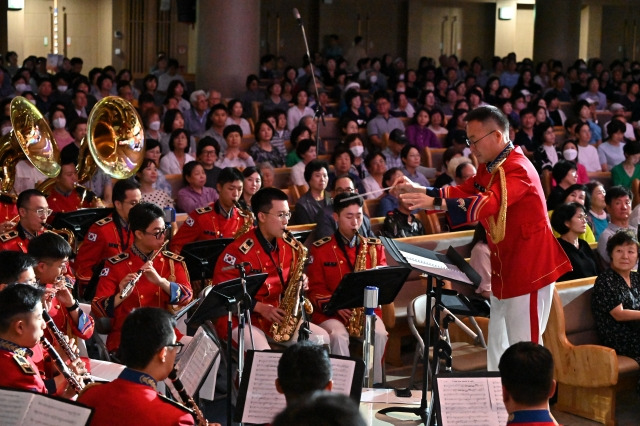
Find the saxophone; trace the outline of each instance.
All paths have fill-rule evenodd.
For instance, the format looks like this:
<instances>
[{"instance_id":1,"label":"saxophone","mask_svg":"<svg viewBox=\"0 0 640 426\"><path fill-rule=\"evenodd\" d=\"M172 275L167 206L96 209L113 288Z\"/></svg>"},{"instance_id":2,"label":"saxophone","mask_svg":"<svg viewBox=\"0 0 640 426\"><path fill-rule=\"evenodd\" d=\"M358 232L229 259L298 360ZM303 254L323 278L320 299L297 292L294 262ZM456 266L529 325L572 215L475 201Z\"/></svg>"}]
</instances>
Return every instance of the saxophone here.
<instances>
[{"instance_id":1,"label":"saxophone","mask_svg":"<svg viewBox=\"0 0 640 426\"><path fill-rule=\"evenodd\" d=\"M377 254L375 246L369 246L366 238L359 234L358 230L355 230L355 235L361 240L361 248L355 261L354 272L362 271L368 269L374 269L377 265ZM350 336L358 338L362 336L365 319L364 307L360 307L352 309L352 313L347 326L347 330ZM371 260L371 264L370 268L367 268L366 261L368 249L370 252Z\"/></svg>"},{"instance_id":2,"label":"saxophone","mask_svg":"<svg viewBox=\"0 0 640 426\"><path fill-rule=\"evenodd\" d=\"M255 218L252 212L249 208L244 209L236 200L235 206L238 211L238 213L243 219L243 223L241 227L234 233L233 238L236 239L244 234L250 230L254 223Z\"/></svg>"},{"instance_id":3,"label":"saxophone","mask_svg":"<svg viewBox=\"0 0 640 426\"><path fill-rule=\"evenodd\" d=\"M308 249L293 236L289 231L285 231L285 237L291 238L296 254L292 259L290 276L287 287L280 303L279 308L286 312L282 323L273 323L270 330L273 340L277 342L285 342L290 340L295 330L301 316L300 305L300 297L302 290L302 276L308 255ZM303 308L309 316L313 311L313 307L310 301L304 297Z\"/></svg>"}]
</instances>

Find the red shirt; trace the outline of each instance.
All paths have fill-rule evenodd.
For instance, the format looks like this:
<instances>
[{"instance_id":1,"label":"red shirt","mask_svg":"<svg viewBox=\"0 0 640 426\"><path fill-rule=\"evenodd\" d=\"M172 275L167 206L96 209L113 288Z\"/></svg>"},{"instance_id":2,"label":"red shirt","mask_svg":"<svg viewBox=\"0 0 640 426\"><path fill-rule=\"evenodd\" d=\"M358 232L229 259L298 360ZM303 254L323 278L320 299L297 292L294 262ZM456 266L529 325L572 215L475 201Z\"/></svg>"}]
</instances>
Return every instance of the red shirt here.
<instances>
[{"instance_id":1,"label":"red shirt","mask_svg":"<svg viewBox=\"0 0 640 426\"><path fill-rule=\"evenodd\" d=\"M233 238L237 230L242 227L245 219L238 214L238 210L233 206L228 217L221 212L219 203L215 202L206 207L196 209L190 213L185 221L180 227L170 243L171 250L179 254L185 244L197 241L224 238Z\"/></svg>"},{"instance_id":2,"label":"red shirt","mask_svg":"<svg viewBox=\"0 0 640 426\"><path fill-rule=\"evenodd\" d=\"M358 253L362 248L362 242L358 242L358 247L349 247L343 244L344 252L336 240L337 236L333 235L314 242L310 252L311 262L306 270L309 277L309 290L307 295L315 308L311 318L314 323L319 324L329 319L336 319L341 320L338 315L328 316L322 313L322 308L330 299L345 274L351 273ZM373 267L372 256L375 252L376 260L376 266L386 266L386 259L384 248L378 238L367 238L366 270ZM381 317L381 310L377 307L376 314Z\"/></svg>"},{"instance_id":3,"label":"red shirt","mask_svg":"<svg viewBox=\"0 0 640 426\"><path fill-rule=\"evenodd\" d=\"M118 349L120 342L121 328L128 314L136 308L141 307L157 307L169 309L170 305L185 305L192 299L192 290L187 270L182 257L168 251L158 254L153 261L153 265L159 275L171 282L171 295L166 293L156 285L150 282L143 274L127 298L117 307L113 308L114 298L119 289L119 283L128 273L136 273L145 262L142 258L132 251L133 246L124 252L107 260L105 267L101 272L95 296L92 302L92 311L96 317L108 317L113 319L112 329L107 338L106 346L110 352Z\"/></svg>"},{"instance_id":4,"label":"red shirt","mask_svg":"<svg viewBox=\"0 0 640 426\"><path fill-rule=\"evenodd\" d=\"M223 268L234 265L239 262L250 262L247 272L247 276L259 273L268 273L268 277L255 296L255 300L275 307L279 306L281 296L288 282L293 259L296 255L293 248L293 244L289 239L278 238L276 242L277 250L268 253L263 244L264 240L263 236L258 237L259 228L254 228L237 239L228 246L218 258L213 275L213 281L214 285L239 277L239 272L236 268L223 271ZM272 323L264 318L258 313L252 312L251 316L252 324L268 334ZM222 339L227 338L226 317L220 317L216 325L216 329ZM278 266L282 272L283 284L277 271ZM237 320L235 316L233 328L237 326Z\"/></svg>"}]
</instances>

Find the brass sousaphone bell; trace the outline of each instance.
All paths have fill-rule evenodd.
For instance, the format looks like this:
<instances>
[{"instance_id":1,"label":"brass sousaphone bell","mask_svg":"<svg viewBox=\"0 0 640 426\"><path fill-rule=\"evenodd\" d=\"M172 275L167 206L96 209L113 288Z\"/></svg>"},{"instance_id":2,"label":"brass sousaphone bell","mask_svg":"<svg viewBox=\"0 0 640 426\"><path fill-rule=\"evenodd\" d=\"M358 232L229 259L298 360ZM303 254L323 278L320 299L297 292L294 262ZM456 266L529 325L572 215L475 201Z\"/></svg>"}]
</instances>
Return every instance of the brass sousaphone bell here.
<instances>
[{"instance_id":1,"label":"brass sousaphone bell","mask_svg":"<svg viewBox=\"0 0 640 426\"><path fill-rule=\"evenodd\" d=\"M0 183L0 191L5 194L10 194L13 190L17 163L22 160L27 160L42 173L50 178L55 178L60 172L60 153L50 128L40 111L26 98L18 96L11 101L10 108L12 130L0 139L0 167L2 179Z\"/></svg>"}]
</instances>

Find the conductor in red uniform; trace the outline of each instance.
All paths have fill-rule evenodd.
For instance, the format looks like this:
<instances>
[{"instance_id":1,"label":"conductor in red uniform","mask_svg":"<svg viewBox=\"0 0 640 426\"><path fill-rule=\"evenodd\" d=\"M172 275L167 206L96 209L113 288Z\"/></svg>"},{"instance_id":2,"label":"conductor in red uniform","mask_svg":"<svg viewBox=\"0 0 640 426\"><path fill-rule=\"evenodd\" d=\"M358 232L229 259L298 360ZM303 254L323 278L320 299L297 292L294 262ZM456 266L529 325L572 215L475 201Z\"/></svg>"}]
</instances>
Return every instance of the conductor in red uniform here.
<instances>
[{"instance_id":1,"label":"conductor in red uniform","mask_svg":"<svg viewBox=\"0 0 640 426\"><path fill-rule=\"evenodd\" d=\"M494 106L482 106L467 114L467 144L480 163L477 174L461 185L441 189L420 187L405 179L396 182L395 190L411 209L447 210L454 225L480 221L487 231L488 244L491 251L491 315L489 327L488 368L491 372L497 370L500 357L508 347L520 341L541 342L549 315L554 281L572 268L569 260L552 233L547 213L544 195L538 174L529 159L509 139L509 124L507 118Z\"/></svg>"},{"instance_id":2,"label":"conductor in red uniform","mask_svg":"<svg viewBox=\"0 0 640 426\"><path fill-rule=\"evenodd\" d=\"M129 224L135 240L129 249L107 260L104 268L101 272L95 297L92 302L92 311L96 317L107 317L113 319L111 331L108 336L106 346L109 351L116 351L120 344L120 336L123 324L127 316L135 309L141 307L156 307L168 309L170 305L186 305L192 297L192 290L183 258L169 251L162 251L166 236L163 210L155 204L142 202L132 208L129 213ZM128 282L140 278L127 296L123 298L121 292Z\"/></svg>"},{"instance_id":3,"label":"conductor in red uniform","mask_svg":"<svg viewBox=\"0 0 640 426\"><path fill-rule=\"evenodd\" d=\"M233 267L242 262L248 262L246 269L247 275L267 272L268 276L255 297L251 317L255 350L269 349L268 338L272 322L282 322L285 313L279 306L281 297L289 282L293 265L301 254L294 250L295 242L288 235L283 235L291 215L288 204L288 196L282 191L275 188L265 188L258 191L251 199L252 209L258 221L257 226L237 239L226 248L217 260L213 276L213 285L239 277L239 270ZM324 345L329 342L329 335L319 327L310 323L311 333L310 341ZM222 317L217 321L216 328L221 338L227 338L226 317ZM237 321L235 317L231 336L237 342ZM248 330L245 333L245 348L252 348ZM288 343L295 342L298 336L296 331ZM303 282L308 282L307 276L302 274Z\"/></svg>"},{"instance_id":4,"label":"conductor in red uniform","mask_svg":"<svg viewBox=\"0 0 640 426\"><path fill-rule=\"evenodd\" d=\"M177 354L182 350L182 344L177 341L174 331L175 321L168 312L157 308L140 308L131 313L123 324L120 354L126 367L116 379L110 383L88 385L77 400L94 409L91 424L95 426L140 425L195 425L194 418L191 412L184 407L162 396L157 390L157 383L167 378L173 368Z\"/></svg>"}]
</instances>

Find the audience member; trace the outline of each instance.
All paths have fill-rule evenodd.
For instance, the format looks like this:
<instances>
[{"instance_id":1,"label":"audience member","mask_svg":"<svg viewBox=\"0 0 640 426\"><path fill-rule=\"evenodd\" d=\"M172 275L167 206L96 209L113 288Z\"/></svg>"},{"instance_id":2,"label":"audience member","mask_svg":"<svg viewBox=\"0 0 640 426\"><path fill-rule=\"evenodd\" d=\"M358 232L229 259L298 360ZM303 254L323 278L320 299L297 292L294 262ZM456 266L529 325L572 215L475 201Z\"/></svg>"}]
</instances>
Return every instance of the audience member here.
<instances>
[{"instance_id":1,"label":"audience member","mask_svg":"<svg viewBox=\"0 0 640 426\"><path fill-rule=\"evenodd\" d=\"M405 135L403 130L398 129L394 129L389 135L389 140L386 148L382 152L386 159L386 163L388 168L394 168L392 167L402 168L403 166L401 155L402 150L405 145L409 143L409 142Z\"/></svg>"},{"instance_id":2,"label":"audience member","mask_svg":"<svg viewBox=\"0 0 640 426\"><path fill-rule=\"evenodd\" d=\"M280 150L273 146L272 142L275 130L270 122L266 120L259 120L255 127L255 134L254 134L256 142L249 148L249 152L255 163L268 162L272 164L275 168L284 167L285 163L285 158Z\"/></svg>"},{"instance_id":3,"label":"audience member","mask_svg":"<svg viewBox=\"0 0 640 426\"><path fill-rule=\"evenodd\" d=\"M221 169L215 165L215 164L218 159L218 154L220 150L219 145L215 139L209 136L206 136L198 141L196 153L196 159L203 166L206 176L205 186L216 189L217 179Z\"/></svg>"},{"instance_id":4,"label":"audience member","mask_svg":"<svg viewBox=\"0 0 640 426\"><path fill-rule=\"evenodd\" d=\"M227 150L227 143L224 134L224 129L226 128L227 110L223 104L218 103L211 107L207 115L207 120L205 125L206 129L202 137L208 136L211 137L218 142L220 149L218 153L218 158Z\"/></svg>"},{"instance_id":5,"label":"audience member","mask_svg":"<svg viewBox=\"0 0 640 426\"><path fill-rule=\"evenodd\" d=\"M364 161L365 151L363 138L358 132L347 135L347 136L344 140L344 145L347 146L353 155L353 161L349 172L355 175L362 180L369 174L365 166Z\"/></svg>"},{"instance_id":6,"label":"audience member","mask_svg":"<svg viewBox=\"0 0 640 426\"><path fill-rule=\"evenodd\" d=\"M241 149L241 146L243 134L239 125L230 125L224 128L223 136L226 142L226 149L219 157L216 166L222 169L226 167L247 168L245 167L255 166L254 160L252 158L249 154Z\"/></svg>"},{"instance_id":7,"label":"audience member","mask_svg":"<svg viewBox=\"0 0 640 426\"><path fill-rule=\"evenodd\" d=\"M180 128L172 132L169 139L168 146L170 151L160 159L160 168L165 175L174 174L182 174L185 164L196 160L190 153L189 134L187 130Z\"/></svg>"},{"instance_id":8,"label":"audience member","mask_svg":"<svg viewBox=\"0 0 640 426\"><path fill-rule=\"evenodd\" d=\"M591 144L591 132L589 124L585 122L579 122L576 126L575 131L578 137L578 146L577 148L578 152L577 161L584 166L587 172L597 172L602 171L602 167L596 147Z\"/></svg>"},{"instance_id":9,"label":"audience member","mask_svg":"<svg viewBox=\"0 0 640 426\"><path fill-rule=\"evenodd\" d=\"M290 222L293 225L314 223L316 216L325 206L330 204L330 195L326 190L328 183L328 163L321 161L313 160L305 166L304 176L309 189L296 203L293 215Z\"/></svg>"},{"instance_id":10,"label":"audience member","mask_svg":"<svg viewBox=\"0 0 640 426\"><path fill-rule=\"evenodd\" d=\"M426 108L421 108L414 117L412 124L406 128L406 136L410 144L416 147L419 151L423 151L426 147L441 148L442 144L435 134L428 126L430 121L429 112Z\"/></svg>"},{"instance_id":11,"label":"audience member","mask_svg":"<svg viewBox=\"0 0 640 426\"><path fill-rule=\"evenodd\" d=\"M368 176L363 179L362 181L365 192L366 193L372 193L365 196L365 199L376 199L380 198L385 194L382 190L383 186L383 176L387 169L385 156L380 151L374 151L365 157L365 165L368 171ZM373 191L378 191L373 193Z\"/></svg>"},{"instance_id":12,"label":"audience member","mask_svg":"<svg viewBox=\"0 0 640 426\"><path fill-rule=\"evenodd\" d=\"M295 101L293 106L288 109L287 114L287 127L290 129L294 129L299 123L302 117L307 116L313 116L314 112L308 105L309 98L306 89L300 89L295 96Z\"/></svg>"},{"instance_id":13,"label":"audience member","mask_svg":"<svg viewBox=\"0 0 640 426\"><path fill-rule=\"evenodd\" d=\"M388 190L386 190L383 197L381 197L376 217L385 217L388 212L392 211L398 207L399 199ZM404 175L401 168L391 167L383 174L383 188L388 188L392 186L395 181Z\"/></svg>"},{"instance_id":14,"label":"audience member","mask_svg":"<svg viewBox=\"0 0 640 426\"><path fill-rule=\"evenodd\" d=\"M419 171L421 160L420 151L415 146L409 145L405 145L402 149L400 155L403 165L402 172L411 180L423 186L429 186L429 183L425 175Z\"/></svg>"},{"instance_id":15,"label":"audience member","mask_svg":"<svg viewBox=\"0 0 640 426\"><path fill-rule=\"evenodd\" d=\"M586 185L590 200L590 207L588 211L588 222L591 229L593 230L596 241L598 240L600 235L604 229L606 229L609 223L609 216L606 210L606 205L605 198L606 192L603 185L600 182L594 181Z\"/></svg>"},{"instance_id":16,"label":"audience member","mask_svg":"<svg viewBox=\"0 0 640 426\"><path fill-rule=\"evenodd\" d=\"M158 175L158 169L155 162L149 158L145 158L142 163L136 174L136 178L140 185L140 189L142 196L142 201L150 202L162 207L174 207L174 201L166 192L152 188L157 181Z\"/></svg>"},{"instance_id":17,"label":"audience member","mask_svg":"<svg viewBox=\"0 0 640 426\"><path fill-rule=\"evenodd\" d=\"M638 163L640 160L640 142L634 141L630 141L623 145L623 151L625 159L620 163L614 166L611 170L611 185L619 185L631 189L631 184L634 179L640 179L640 167ZM600 147L604 146L607 143L602 143Z\"/></svg>"},{"instance_id":18,"label":"audience member","mask_svg":"<svg viewBox=\"0 0 640 426\"><path fill-rule=\"evenodd\" d=\"M178 211L188 213L199 208L204 207L214 202L218 199L218 194L215 189L205 186L206 180L206 175L203 166L196 161L192 161L185 164L182 172L184 187L179 190L176 203Z\"/></svg>"},{"instance_id":19,"label":"audience member","mask_svg":"<svg viewBox=\"0 0 640 426\"><path fill-rule=\"evenodd\" d=\"M301 157L298 155L297 150L298 143L303 140L307 139L311 139L311 130L307 127L303 125L299 125L291 131L290 138L290 142L292 149L286 156L285 163L286 167L291 167L295 165L301 161ZM315 147L315 140L314 145Z\"/></svg>"},{"instance_id":20,"label":"audience member","mask_svg":"<svg viewBox=\"0 0 640 426\"><path fill-rule=\"evenodd\" d=\"M251 198L262 186L262 173L257 167L247 167L242 172L243 178L243 189L242 194L237 203L245 210L251 211Z\"/></svg>"},{"instance_id":21,"label":"audience member","mask_svg":"<svg viewBox=\"0 0 640 426\"><path fill-rule=\"evenodd\" d=\"M534 130L534 143L535 149L533 153L533 164L540 175L545 170L551 171L555 165L559 160L559 156L556 147L556 138L553 126L549 123L543 123L536 126Z\"/></svg>"},{"instance_id":22,"label":"audience member","mask_svg":"<svg viewBox=\"0 0 640 426\"><path fill-rule=\"evenodd\" d=\"M145 157L154 161L156 165L159 165L161 157L161 149L160 142L154 139L145 139ZM170 183L166 179L164 174L158 166L157 171L157 179L153 187L168 194L170 196L172 196L172 188Z\"/></svg>"},{"instance_id":23,"label":"audience member","mask_svg":"<svg viewBox=\"0 0 640 426\"><path fill-rule=\"evenodd\" d=\"M471 251L469 263L472 268L481 276L481 282L475 290L475 293L480 295L489 301L491 293L491 273L490 250L486 235L486 231L484 227L481 223L477 223L474 229L474 234L471 243ZM462 288L468 291L468 286L464 286Z\"/></svg>"},{"instance_id":24,"label":"audience member","mask_svg":"<svg viewBox=\"0 0 640 426\"><path fill-rule=\"evenodd\" d=\"M234 124L240 126L245 136L251 134L251 127L249 123L243 116L245 113L242 102L238 99L231 99L227 104L228 116L225 123L226 126Z\"/></svg>"},{"instance_id":25,"label":"audience member","mask_svg":"<svg viewBox=\"0 0 640 426\"><path fill-rule=\"evenodd\" d=\"M629 189L621 186L613 186L606 191L605 200L607 212L610 214L610 222L607 227L599 234L597 252L606 264L610 263L610 259L607 248L607 242L614 233L621 229L626 229L632 232L636 236L637 229L629 224L632 201L633 196Z\"/></svg>"},{"instance_id":26,"label":"audience member","mask_svg":"<svg viewBox=\"0 0 640 426\"><path fill-rule=\"evenodd\" d=\"M577 172L575 164L570 161L560 161L553 166L552 173L553 178L556 183L547 197L547 210L553 210L558 205L563 203L565 198L565 190L573 185L577 184Z\"/></svg>"},{"instance_id":27,"label":"audience member","mask_svg":"<svg viewBox=\"0 0 640 426\"><path fill-rule=\"evenodd\" d=\"M385 91L377 91L374 95L374 102L376 106L377 114L374 118L367 123L367 133L370 143L379 148L383 147L383 135L389 135L394 129L400 129L404 135L404 124L397 118L390 115L390 109L391 105L390 100L390 95ZM390 163L388 158L386 162Z\"/></svg>"},{"instance_id":28,"label":"audience member","mask_svg":"<svg viewBox=\"0 0 640 426\"><path fill-rule=\"evenodd\" d=\"M257 168L260 173L262 177L262 188L266 188L273 187L275 183L275 172L273 166L269 163L257 163Z\"/></svg>"},{"instance_id":29,"label":"audience member","mask_svg":"<svg viewBox=\"0 0 640 426\"><path fill-rule=\"evenodd\" d=\"M602 171L609 171L625 160L624 146L627 146L624 142L624 133L625 129L624 125L621 121L614 119L609 123L607 128L609 135L608 139L597 147L599 159L601 165Z\"/></svg>"},{"instance_id":30,"label":"audience member","mask_svg":"<svg viewBox=\"0 0 640 426\"><path fill-rule=\"evenodd\" d=\"M387 213L383 224L382 235L389 238L400 238L424 235L425 231L422 222L413 215L407 205L401 200L399 200L398 207Z\"/></svg>"},{"instance_id":31,"label":"audience member","mask_svg":"<svg viewBox=\"0 0 640 426\"><path fill-rule=\"evenodd\" d=\"M294 185L308 187L304 178L304 173L306 165L317 157L316 150L316 143L311 139L305 139L298 142L295 150L298 156L302 159L291 168L291 180Z\"/></svg>"},{"instance_id":32,"label":"audience member","mask_svg":"<svg viewBox=\"0 0 640 426\"><path fill-rule=\"evenodd\" d=\"M202 90L196 90L191 93L190 98L191 107L185 114L185 126L195 138L201 138L206 129L206 120L208 109L207 98L206 93Z\"/></svg>"}]
</instances>

